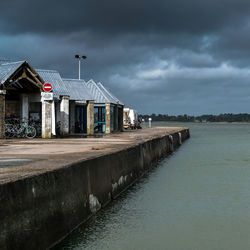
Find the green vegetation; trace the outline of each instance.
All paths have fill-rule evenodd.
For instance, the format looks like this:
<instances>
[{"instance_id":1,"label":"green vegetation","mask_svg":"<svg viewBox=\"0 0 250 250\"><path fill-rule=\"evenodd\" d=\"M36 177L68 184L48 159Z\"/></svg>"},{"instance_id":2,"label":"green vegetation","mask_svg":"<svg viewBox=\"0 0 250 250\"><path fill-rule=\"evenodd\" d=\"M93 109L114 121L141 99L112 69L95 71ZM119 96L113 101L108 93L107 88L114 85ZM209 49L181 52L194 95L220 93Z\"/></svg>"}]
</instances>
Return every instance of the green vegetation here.
<instances>
[{"instance_id":1,"label":"green vegetation","mask_svg":"<svg viewBox=\"0 0 250 250\"><path fill-rule=\"evenodd\" d=\"M166 114L161 114L155 115L157 114L147 115L140 115L140 117L146 121L148 121L148 118L151 117L153 122L154 121L164 121L183 122L250 122L250 114L245 113L241 114L237 114L227 113L228 114L212 115L190 116L186 114L182 115L175 116L171 116Z\"/></svg>"}]
</instances>

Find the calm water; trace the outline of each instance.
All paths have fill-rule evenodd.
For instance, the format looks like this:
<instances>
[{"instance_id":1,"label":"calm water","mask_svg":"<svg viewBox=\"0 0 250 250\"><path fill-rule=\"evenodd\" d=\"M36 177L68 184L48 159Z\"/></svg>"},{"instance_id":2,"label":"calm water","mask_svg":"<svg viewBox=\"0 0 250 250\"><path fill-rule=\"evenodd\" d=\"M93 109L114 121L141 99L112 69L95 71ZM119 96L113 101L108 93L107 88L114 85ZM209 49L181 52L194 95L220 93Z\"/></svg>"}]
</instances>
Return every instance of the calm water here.
<instances>
[{"instance_id":1,"label":"calm water","mask_svg":"<svg viewBox=\"0 0 250 250\"><path fill-rule=\"evenodd\" d=\"M141 249L199 250L214 249L223 250L250 249L250 124L188 124L183 125L190 127L191 138L187 141L170 157L161 162L158 167L142 179L134 186L113 203L101 211L86 224L78 229L59 245L57 249ZM170 126L183 124L158 123L153 125Z\"/></svg>"}]
</instances>

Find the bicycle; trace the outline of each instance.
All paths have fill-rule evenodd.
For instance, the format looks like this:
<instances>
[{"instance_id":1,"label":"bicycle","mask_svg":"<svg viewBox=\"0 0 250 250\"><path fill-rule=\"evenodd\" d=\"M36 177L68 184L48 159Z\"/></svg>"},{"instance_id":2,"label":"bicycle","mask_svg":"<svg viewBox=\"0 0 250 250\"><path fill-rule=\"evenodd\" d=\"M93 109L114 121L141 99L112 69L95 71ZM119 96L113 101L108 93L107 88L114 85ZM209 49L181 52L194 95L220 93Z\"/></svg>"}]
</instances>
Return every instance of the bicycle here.
<instances>
[{"instance_id":1,"label":"bicycle","mask_svg":"<svg viewBox=\"0 0 250 250\"><path fill-rule=\"evenodd\" d=\"M8 123L5 125L6 131L6 137L11 138L15 137L20 138L20 137L27 138L34 138L36 135L36 130L34 126L28 125L28 121L24 120L20 121L19 119L11 119L10 123Z\"/></svg>"},{"instance_id":2,"label":"bicycle","mask_svg":"<svg viewBox=\"0 0 250 250\"><path fill-rule=\"evenodd\" d=\"M14 137L14 128L12 124L5 124L5 136L8 140L9 139Z\"/></svg>"}]
</instances>

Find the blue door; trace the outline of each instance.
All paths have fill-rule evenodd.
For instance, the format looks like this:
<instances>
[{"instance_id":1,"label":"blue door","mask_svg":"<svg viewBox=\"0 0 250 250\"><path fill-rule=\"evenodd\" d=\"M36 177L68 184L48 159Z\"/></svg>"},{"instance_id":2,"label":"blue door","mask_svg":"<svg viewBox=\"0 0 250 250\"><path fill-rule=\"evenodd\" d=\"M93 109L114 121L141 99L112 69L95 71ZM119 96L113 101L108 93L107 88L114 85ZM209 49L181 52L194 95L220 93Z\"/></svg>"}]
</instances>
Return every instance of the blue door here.
<instances>
[{"instance_id":1,"label":"blue door","mask_svg":"<svg viewBox=\"0 0 250 250\"><path fill-rule=\"evenodd\" d=\"M105 133L106 129L106 107L104 106L95 106L94 109L94 131L97 133Z\"/></svg>"}]
</instances>

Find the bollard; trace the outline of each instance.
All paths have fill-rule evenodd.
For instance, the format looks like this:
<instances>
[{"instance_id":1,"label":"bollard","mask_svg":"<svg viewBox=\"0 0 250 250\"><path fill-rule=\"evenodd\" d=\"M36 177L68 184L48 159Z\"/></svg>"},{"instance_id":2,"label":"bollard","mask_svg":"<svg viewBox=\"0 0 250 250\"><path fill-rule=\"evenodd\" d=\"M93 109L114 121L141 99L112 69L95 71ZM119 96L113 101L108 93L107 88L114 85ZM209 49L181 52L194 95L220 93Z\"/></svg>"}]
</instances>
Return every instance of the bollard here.
<instances>
[{"instance_id":1,"label":"bollard","mask_svg":"<svg viewBox=\"0 0 250 250\"><path fill-rule=\"evenodd\" d=\"M182 143L182 136L180 132L178 134L178 142L180 146Z\"/></svg>"},{"instance_id":2,"label":"bollard","mask_svg":"<svg viewBox=\"0 0 250 250\"><path fill-rule=\"evenodd\" d=\"M149 118L148 120L149 122L149 126L148 124L149 128L151 128L151 124L152 118Z\"/></svg>"},{"instance_id":3,"label":"bollard","mask_svg":"<svg viewBox=\"0 0 250 250\"><path fill-rule=\"evenodd\" d=\"M170 148L170 152L174 152L174 145L173 136L171 135L169 135Z\"/></svg>"}]
</instances>

